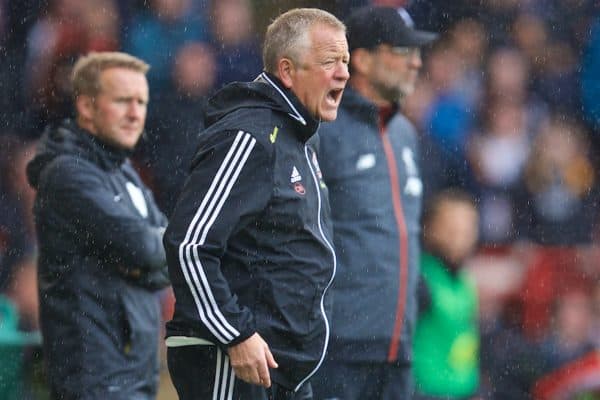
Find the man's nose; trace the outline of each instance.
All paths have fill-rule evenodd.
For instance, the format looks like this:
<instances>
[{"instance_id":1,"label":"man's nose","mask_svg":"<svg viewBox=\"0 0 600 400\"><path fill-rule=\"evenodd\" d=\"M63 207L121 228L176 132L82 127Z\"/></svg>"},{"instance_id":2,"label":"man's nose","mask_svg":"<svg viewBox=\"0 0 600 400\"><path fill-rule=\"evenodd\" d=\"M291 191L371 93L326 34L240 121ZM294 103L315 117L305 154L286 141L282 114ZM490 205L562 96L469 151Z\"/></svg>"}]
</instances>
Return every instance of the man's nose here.
<instances>
[{"instance_id":1,"label":"man's nose","mask_svg":"<svg viewBox=\"0 0 600 400\"><path fill-rule=\"evenodd\" d=\"M143 118L143 114L145 110L145 106L136 101L133 101L129 103L127 112L127 116L134 119L139 119Z\"/></svg>"},{"instance_id":2,"label":"man's nose","mask_svg":"<svg viewBox=\"0 0 600 400\"><path fill-rule=\"evenodd\" d=\"M348 80L350 76L349 71L348 64L344 63L340 63L340 65L337 69L336 78L342 80L346 81Z\"/></svg>"},{"instance_id":3,"label":"man's nose","mask_svg":"<svg viewBox=\"0 0 600 400\"><path fill-rule=\"evenodd\" d=\"M422 66L422 58L420 52L415 52L408 57L410 57L409 61L413 67L418 68L420 69Z\"/></svg>"}]
</instances>

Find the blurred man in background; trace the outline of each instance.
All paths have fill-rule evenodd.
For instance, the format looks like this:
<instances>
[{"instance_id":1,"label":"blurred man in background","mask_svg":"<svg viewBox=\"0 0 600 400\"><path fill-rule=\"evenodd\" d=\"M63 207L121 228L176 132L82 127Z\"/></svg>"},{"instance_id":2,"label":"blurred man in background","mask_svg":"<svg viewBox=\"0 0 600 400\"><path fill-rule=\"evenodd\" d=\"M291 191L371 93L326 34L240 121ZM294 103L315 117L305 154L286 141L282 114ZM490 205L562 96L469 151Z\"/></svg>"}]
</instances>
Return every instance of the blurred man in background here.
<instances>
[{"instance_id":1,"label":"blurred man in background","mask_svg":"<svg viewBox=\"0 0 600 400\"><path fill-rule=\"evenodd\" d=\"M72 82L77 116L75 121L66 120L57 127L50 127L41 138L36 157L27 165L28 180L37 191L34 208L39 245L39 264L38 281L40 297L41 330L52 396L56 399L151 399L155 397L158 374L158 341L160 318L158 299L154 292L168 285L165 254L161 241L167 222L127 158L143 132L149 95L146 76L148 64L125 53L105 52L81 57L74 67Z\"/></svg>"},{"instance_id":2,"label":"blurred man in background","mask_svg":"<svg viewBox=\"0 0 600 400\"><path fill-rule=\"evenodd\" d=\"M320 132L323 177L329 189L334 227L334 241L339 260L339 278L333 286L334 302L331 345L327 360L315 381L315 394L318 399L409 399L412 392L410 375L411 340L416 314L416 290L419 256L419 222L422 192L422 184L417 166L416 132L410 122L398 112L402 100L413 92L421 63L420 47L435 39L436 34L415 30L406 10L387 7L368 7L352 13L347 21L349 47L351 51L349 88L343 97L338 119L333 124L324 124Z\"/></svg>"}]
</instances>

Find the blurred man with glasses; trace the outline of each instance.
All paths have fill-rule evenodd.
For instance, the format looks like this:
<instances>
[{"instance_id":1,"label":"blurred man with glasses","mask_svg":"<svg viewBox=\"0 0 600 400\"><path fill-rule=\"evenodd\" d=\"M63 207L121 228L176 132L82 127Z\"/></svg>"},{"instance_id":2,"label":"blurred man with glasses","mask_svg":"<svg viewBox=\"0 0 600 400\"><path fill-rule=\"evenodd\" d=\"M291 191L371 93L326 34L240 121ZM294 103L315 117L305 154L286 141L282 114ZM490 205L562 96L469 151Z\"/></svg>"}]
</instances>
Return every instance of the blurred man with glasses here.
<instances>
[{"instance_id":1,"label":"blurred man with glasses","mask_svg":"<svg viewBox=\"0 0 600 400\"><path fill-rule=\"evenodd\" d=\"M410 372L412 337L416 315L416 291L419 257L419 221L421 206L422 184L417 165L416 132L410 122L398 112L403 99L413 92L422 64L420 48L437 38L435 34L414 29L412 21L405 10L386 7L369 7L355 11L347 21L351 77L340 107L337 120L321 127L321 168L325 182L329 190L334 228L334 243L338 257L338 279L333 286L334 303L331 341L327 359L313 383L316 399L408 399L413 395Z\"/></svg>"}]
</instances>

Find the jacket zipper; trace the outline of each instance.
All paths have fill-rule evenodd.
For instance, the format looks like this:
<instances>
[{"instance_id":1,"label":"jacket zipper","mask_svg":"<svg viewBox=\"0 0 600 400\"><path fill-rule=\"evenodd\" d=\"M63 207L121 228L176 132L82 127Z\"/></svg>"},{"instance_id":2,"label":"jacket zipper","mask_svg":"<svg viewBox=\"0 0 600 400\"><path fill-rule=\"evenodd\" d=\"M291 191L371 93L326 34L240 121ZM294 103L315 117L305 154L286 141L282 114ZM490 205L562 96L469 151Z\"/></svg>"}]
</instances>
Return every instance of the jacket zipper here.
<instances>
[{"instance_id":1,"label":"jacket zipper","mask_svg":"<svg viewBox=\"0 0 600 400\"><path fill-rule=\"evenodd\" d=\"M322 202L319 182L311 164L311 159L308 152L308 146L304 145L305 156L316 188L318 201L318 213L317 217L319 231L324 241L331 252L333 259L333 271L329 281L323 291L320 301L320 308L325 324L326 331L325 336L325 341L320 359L314 369L295 387L294 391L297 392L302 386L306 382L314 375L324 361L325 356L329 341L330 329L324 307L324 298L326 293L333 281L336 270L336 255L333 247L324 234L321 222L321 214Z\"/></svg>"},{"instance_id":2,"label":"jacket zipper","mask_svg":"<svg viewBox=\"0 0 600 400\"><path fill-rule=\"evenodd\" d=\"M399 343L402 330L405 309L408 266L408 237L402 204L397 165L395 157L391 143L387 134L387 128L381 127L380 133L387 162L390 178L394 213L399 234L399 248L400 252L399 269L399 282L398 295L394 326L387 359L389 363L397 360L398 356Z\"/></svg>"}]
</instances>

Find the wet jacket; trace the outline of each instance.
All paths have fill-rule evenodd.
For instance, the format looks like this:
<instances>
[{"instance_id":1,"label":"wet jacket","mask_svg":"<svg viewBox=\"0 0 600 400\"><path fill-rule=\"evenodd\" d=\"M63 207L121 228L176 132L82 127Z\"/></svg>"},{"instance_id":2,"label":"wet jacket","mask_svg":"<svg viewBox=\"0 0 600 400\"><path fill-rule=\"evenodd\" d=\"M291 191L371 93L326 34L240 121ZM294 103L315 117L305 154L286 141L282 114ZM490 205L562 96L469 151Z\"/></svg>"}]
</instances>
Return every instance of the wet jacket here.
<instances>
[{"instance_id":1,"label":"wet jacket","mask_svg":"<svg viewBox=\"0 0 600 400\"><path fill-rule=\"evenodd\" d=\"M210 100L206 117L206 130L200 134L200 144L188 179L170 221L164 240L176 301L174 317L167 325L167 335L201 338L225 349L242 341L257 332L265 339L280 366L270 373L273 381L293 390L308 380L321 364L328 343L329 327L325 294L335 272L335 257L332 245L327 190L322 180L312 140L318 126L291 91L284 89L275 77L264 73L255 82L230 84Z\"/></svg>"},{"instance_id":2,"label":"wet jacket","mask_svg":"<svg viewBox=\"0 0 600 400\"><path fill-rule=\"evenodd\" d=\"M338 259L338 272L332 289L334 301L331 343L329 357L335 360L410 362L411 338L416 316L416 289L419 264L419 239L422 184L416 163L417 155L415 129L401 114L395 113L386 124L381 123L378 108L348 87L344 94L336 122L323 124L320 131L321 143L320 149L322 173L329 189L334 227L334 245Z\"/></svg>"},{"instance_id":3,"label":"wet jacket","mask_svg":"<svg viewBox=\"0 0 600 400\"><path fill-rule=\"evenodd\" d=\"M165 217L156 207L152 196L128 161L126 152L108 146L70 121L66 121L59 127L47 130L41 139L36 156L27 167L28 180L37 191L34 211L40 251L38 277L42 333L50 383L55 397L67 399L112 399L153 398L157 385L157 345L160 319L159 308L155 291L167 285L166 258L161 241L166 223Z\"/></svg>"}]
</instances>

